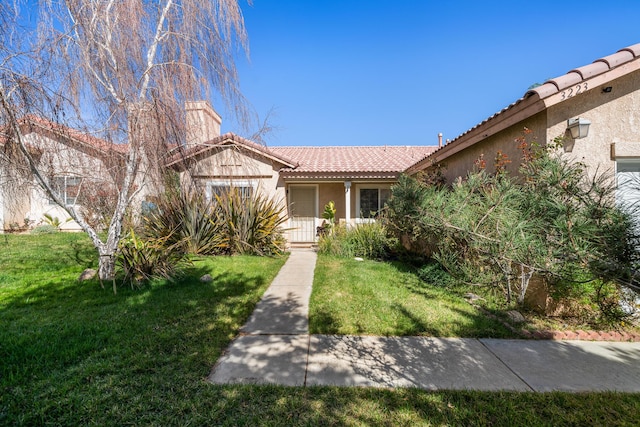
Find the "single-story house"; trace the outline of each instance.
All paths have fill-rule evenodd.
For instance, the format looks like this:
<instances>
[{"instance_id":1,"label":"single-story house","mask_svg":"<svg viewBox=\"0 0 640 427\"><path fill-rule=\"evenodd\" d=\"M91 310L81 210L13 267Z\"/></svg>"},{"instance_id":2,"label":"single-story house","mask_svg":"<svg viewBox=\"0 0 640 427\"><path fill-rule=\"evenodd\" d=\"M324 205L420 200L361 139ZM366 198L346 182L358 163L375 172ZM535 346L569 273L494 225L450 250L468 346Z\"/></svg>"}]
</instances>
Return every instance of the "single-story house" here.
<instances>
[{"instance_id":1,"label":"single-story house","mask_svg":"<svg viewBox=\"0 0 640 427\"><path fill-rule=\"evenodd\" d=\"M77 205L83 198L83 194L91 194L92 199L85 198L84 204L87 208L83 213L90 216L93 203L117 182L127 148L125 144L114 144L68 127L53 123L34 116L29 116L20 121L20 128L30 152L44 178L48 179L58 194L66 203ZM69 216L65 210L59 206L35 183L35 179L26 162L22 161L18 148L6 135L0 135L0 225L0 233L6 230L13 231L22 230L44 222L45 215L60 222L60 230L76 231L80 228L72 221L68 221Z\"/></svg>"},{"instance_id":2,"label":"single-story house","mask_svg":"<svg viewBox=\"0 0 640 427\"><path fill-rule=\"evenodd\" d=\"M316 241L316 229L323 221L321 215L325 205L331 201L335 203L337 220L349 224L370 220L384 205L390 194L390 187L407 168L435 150L435 146L343 146L321 147L267 147L230 133L214 136L220 127L220 116L205 102L190 103L187 107L191 132L186 149L182 150L170 157L166 165L175 168L187 175L210 197L215 192L231 186L240 189L248 194L257 191L286 203L290 223L288 239L291 243L307 243ZM200 134L201 129L209 130Z\"/></svg>"}]
</instances>

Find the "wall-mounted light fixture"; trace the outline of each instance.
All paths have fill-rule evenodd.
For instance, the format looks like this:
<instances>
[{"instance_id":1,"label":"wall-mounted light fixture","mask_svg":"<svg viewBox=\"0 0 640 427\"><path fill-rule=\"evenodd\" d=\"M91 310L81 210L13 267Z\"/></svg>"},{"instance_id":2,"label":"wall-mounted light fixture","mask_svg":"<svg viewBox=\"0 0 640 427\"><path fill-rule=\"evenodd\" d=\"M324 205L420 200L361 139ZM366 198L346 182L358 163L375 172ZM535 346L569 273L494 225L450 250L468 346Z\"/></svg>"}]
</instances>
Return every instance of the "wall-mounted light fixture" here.
<instances>
[{"instance_id":1,"label":"wall-mounted light fixture","mask_svg":"<svg viewBox=\"0 0 640 427\"><path fill-rule=\"evenodd\" d=\"M576 118L567 120L567 128L570 132L573 139L580 139L588 136L589 127L591 123L589 120L582 118Z\"/></svg>"}]
</instances>

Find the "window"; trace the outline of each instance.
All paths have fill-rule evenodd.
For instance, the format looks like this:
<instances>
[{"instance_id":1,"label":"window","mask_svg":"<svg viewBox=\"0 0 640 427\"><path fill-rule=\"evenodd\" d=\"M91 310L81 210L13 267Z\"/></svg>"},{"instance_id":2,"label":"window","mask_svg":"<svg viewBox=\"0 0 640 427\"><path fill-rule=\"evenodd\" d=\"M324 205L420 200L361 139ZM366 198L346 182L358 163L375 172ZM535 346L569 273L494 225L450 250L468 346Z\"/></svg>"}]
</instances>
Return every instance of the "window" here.
<instances>
[{"instance_id":1,"label":"window","mask_svg":"<svg viewBox=\"0 0 640 427\"><path fill-rule=\"evenodd\" d=\"M50 183L55 194L63 200L66 205L74 205L78 197L82 180L80 177L64 176L52 178ZM50 204L55 204L55 202L51 199L49 199Z\"/></svg>"},{"instance_id":2,"label":"window","mask_svg":"<svg viewBox=\"0 0 640 427\"><path fill-rule=\"evenodd\" d=\"M378 188L364 188L360 190L360 218L375 218L383 208L390 197L390 189Z\"/></svg>"},{"instance_id":3,"label":"window","mask_svg":"<svg viewBox=\"0 0 640 427\"><path fill-rule=\"evenodd\" d=\"M240 182L210 182L207 186L206 195L209 200L213 200L215 196L222 196L229 193L233 189L239 192L240 195L243 200L249 200L253 195L254 189L252 184L246 181Z\"/></svg>"}]
</instances>

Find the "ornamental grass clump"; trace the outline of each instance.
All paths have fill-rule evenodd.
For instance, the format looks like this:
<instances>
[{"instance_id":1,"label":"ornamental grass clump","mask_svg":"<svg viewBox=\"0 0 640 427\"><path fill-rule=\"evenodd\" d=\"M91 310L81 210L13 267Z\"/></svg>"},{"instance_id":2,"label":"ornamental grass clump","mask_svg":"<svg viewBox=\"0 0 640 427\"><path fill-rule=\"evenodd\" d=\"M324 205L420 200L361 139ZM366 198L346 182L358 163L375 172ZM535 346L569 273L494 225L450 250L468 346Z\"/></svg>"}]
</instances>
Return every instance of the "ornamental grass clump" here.
<instances>
[{"instance_id":1,"label":"ornamental grass clump","mask_svg":"<svg viewBox=\"0 0 640 427\"><path fill-rule=\"evenodd\" d=\"M335 227L333 233L326 234L320 237L318 244L318 252L331 255L348 258L353 257L360 257L370 259L387 259L397 244L396 239L388 235L386 228L381 222L362 223L350 228L340 225Z\"/></svg>"},{"instance_id":2,"label":"ornamental grass clump","mask_svg":"<svg viewBox=\"0 0 640 427\"><path fill-rule=\"evenodd\" d=\"M179 246L189 255L210 255L220 253L223 240L222 229L219 222L215 221L213 205L198 192L188 189L174 188L169 190L157 200L155 206L147 211L143 219L144 229L144 235L156 238L163 238L167 246Z\"/></svg>"},{"instance_id":3,"label":"ornamental grass clump","mask_svg":"<svg viewBox=\"0 0 640 427\"><path fill-rule=\"evenodd\" d=\"M172 280L178 276L188 261L181 245L177 244L170 244L171 236L160 238L141 238L132 229L127 236L120 241L117 262L124 274L124 282L130 284L132 288L139 287L153 279L167 279Z\"/></svg>"}]
</instances>

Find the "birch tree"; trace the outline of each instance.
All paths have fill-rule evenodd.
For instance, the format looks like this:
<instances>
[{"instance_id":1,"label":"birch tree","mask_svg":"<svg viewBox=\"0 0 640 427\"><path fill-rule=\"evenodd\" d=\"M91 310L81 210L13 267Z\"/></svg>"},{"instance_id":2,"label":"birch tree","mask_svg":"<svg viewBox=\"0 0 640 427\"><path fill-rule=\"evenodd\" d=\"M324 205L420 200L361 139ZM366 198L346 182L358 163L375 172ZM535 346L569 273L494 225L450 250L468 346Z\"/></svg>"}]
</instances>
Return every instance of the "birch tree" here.
<instances>
[{"instance_id":1,"label":"birch tree","mask_svg":"<svg viewBox=\"0 0 640 427\"><path fill-rule=\"evenodd\" d=\"M214 90L238 114L240 123L248 117L239 86L234 59L239 51L249 53L242 12L237 0L40 0L37 11L38 32L18 68L8 49L4 57L11 79L4 75L0 89L0 107L3 118L36 180L52 200L64 208L90 237L99 254L99 276L101 280L114 280L115 258L127 209L136 208L146 195L154 191L162 173L163 157L169 149L184 144L184 105L186 101L209 98ZM34 110L54 122L89 120L101 124L100 137L125 148L117 183L117 202L104 240L75 206L67 204L54 190L36 161L31 157L18 119ZM33 73L21 83L19 77L25 69ZM19 87L26 80L31 88L26 95Z\"/></svg>"}]
</instances>

